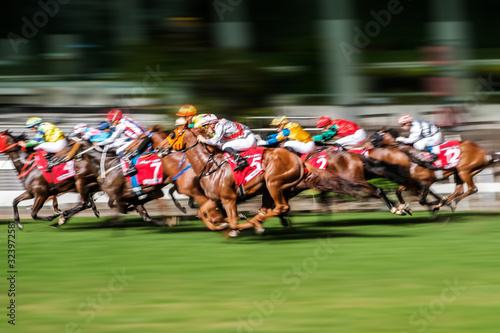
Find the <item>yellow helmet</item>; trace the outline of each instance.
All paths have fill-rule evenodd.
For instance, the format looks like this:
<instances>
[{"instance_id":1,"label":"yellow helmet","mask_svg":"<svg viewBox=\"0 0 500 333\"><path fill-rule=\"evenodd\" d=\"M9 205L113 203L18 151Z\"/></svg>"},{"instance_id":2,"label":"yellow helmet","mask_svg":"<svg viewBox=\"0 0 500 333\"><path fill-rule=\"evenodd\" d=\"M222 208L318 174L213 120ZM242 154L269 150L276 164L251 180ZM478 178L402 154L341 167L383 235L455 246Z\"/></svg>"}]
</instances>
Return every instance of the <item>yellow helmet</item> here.
<instances>
[{"instance_id":1,"label":"yellow helmet","mask_svg":"<svg viewBox=\"0 0 500 333\"><path fill-rule=\"evenodd\" d=\"M183 117L195 115L197 112L196 108L192 105L188 105L186 104L181 107L176 114L178 116Z\"/></svg>"},{"instance_id":2,"label":"yellow helmet","mask_svg":"<svg viewBox=\"0 0 500 333\"><path fill-rule=\"evenodd\" d=\"M175 120L175 125L178 126L184 125L186 123L186 119L184 117L180 117Z\"/></svg>"},{"instance_id":3,"label":"yellow helmet","mask_svg":"<svg viewBox=\"0 0 500 333\"><path fill-rule=\"evenodd\" d=\"M42 118L38 117L30 117L26 122L26 126L27 128L31 128L42 123Z\"/></svg>"},{"instance_id":4,"label":"yellow helmet","mask_svg":"<svg viewBox=\"0 0 500 333\"><path fill-rule=\"evenodd\" d=\"M270 125L273 126L278 126L282 124L287 124L289 122L286 116L284 114L273 119Z\"/></svg>"},{"instance_id":5,"label":"yellow helmet","mask_svg":"<svg viewBox=\"0 0 500 333\"><path fill-rule=\"evenodd\" d=\"M199 114L195 116L194 116L192 120L192 122L195 128L200 128L201 126L201 120L208 114Z\"/></svg>"}]
</instances>

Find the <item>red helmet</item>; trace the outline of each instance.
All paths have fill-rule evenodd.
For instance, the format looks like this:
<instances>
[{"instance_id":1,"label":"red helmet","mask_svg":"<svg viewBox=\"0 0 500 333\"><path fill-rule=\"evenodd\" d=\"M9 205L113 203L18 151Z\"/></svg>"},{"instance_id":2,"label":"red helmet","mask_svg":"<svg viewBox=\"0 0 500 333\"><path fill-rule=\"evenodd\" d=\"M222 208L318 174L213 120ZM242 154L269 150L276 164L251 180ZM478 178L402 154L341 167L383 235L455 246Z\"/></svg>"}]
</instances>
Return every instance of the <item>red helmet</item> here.
<instances>
[{"instance_id":1,"label":"red helmet","mask_svg":"<svg viewBox=\"0 0 500 333\"><path fill-rule=\"evenodd\" d=\"M108 121L113 122L113 121L122 119L123 115L123 114L122 110L116 109L114 109L108 112L108 116L106 117L106 121Z\"/></svg>"},{"instance_id":2,"label":"red helmet","mask_svg":"<svg viewBox=\"0 0 500 333\"><path fill-rule=\"evenodd\" d=\"M317 122L317 127L315 128L322 128L329 125L332 121L329 116L322 116Z\"/></svg>"}]
</instances>

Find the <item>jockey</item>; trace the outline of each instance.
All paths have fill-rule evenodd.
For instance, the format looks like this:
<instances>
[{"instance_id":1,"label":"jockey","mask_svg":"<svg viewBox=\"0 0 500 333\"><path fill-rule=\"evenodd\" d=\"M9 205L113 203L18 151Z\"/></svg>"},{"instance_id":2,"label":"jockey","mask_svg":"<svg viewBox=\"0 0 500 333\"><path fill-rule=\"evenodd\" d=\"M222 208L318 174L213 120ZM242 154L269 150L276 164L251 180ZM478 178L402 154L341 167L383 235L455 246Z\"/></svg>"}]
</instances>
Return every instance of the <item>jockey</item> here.
<instances>
[{"instance_id":1,"label":"jockey","mask_svg":"<svg viewBox=\"0 0 500 333\"><path fill-rule=\"evenodd\" d=\"M198 110L192 105L186 104L181 107L176 114L176 116L184 118L188 124L189 129L190 128L194 127L194 123L193 116L194 118Z\"/></svg>"},{"instance_id":2,"label":"jockey","mask_svg":"<svg viewBox=\"0 0 500 333\"><path fill-rule=\"evenodd\" d=\"M116 127L112 135L108 138L100 142L94 142L94 145L104 146L109 145L113 148L117 148L115 153L122 158L130 166L125 176L130 176L138 172L137 170L130 160L130 156L124 156L122 153L132 142L135 139L141 134L145 132L142 126L132 119L123 115L122 111L118 109L110 110L107 115L106 121L110 122L111 126Z\"/></svg>"},{"instance_id":3,"label":"jockey","mask_svg":"<svg viewBox=\"0 0 500 333\"><path fill-rule=\"evenodd\" d=\"M322 116L317 122L317 128L322 128L322 133L313 137L313 141L328 141L336 136L340 138L333 143L340 148L343 149L344 146L349 145L353 146L358 145L365 141L366 137L366 132L359 126L355 123L347 120L339 119L332 119L328 116Z\"/></svg>"},{"instance_id":4,"label":"jockey","mask_svg":"<svg viewBox=\"0 0 500 333\"><path fill-rule=\"evenodd\" d=\"M97 127L93 128L88 127L87 124L82 123L75 125L73 132L70 137L75 137L76 139L80 139L87 140L93 142L101 142L110 137L111 135L111 130L110 123L106 121L102 121Z\"/></svg>"},{"instance_id":5,"label":"jockey","mask_svg":"<svg viewBox=\"0 0 500 333\"><path fill-rule=\"evenodd\" d=\"M270 125L273 126L277 126L277 133L270 136L270 139L266 140L259 140L258 144L261 146L273 145L281 141L288 140L284 143L284 147L294 152L305 154L311 152L316 147L313 139L309 133L296 123L289 121L286 116L282 115L273 119Z\"/></svg>"},{"instance_id":6,"label":"jockey","mask_svg":"<svg viewBox=\"0 0 500 333\"><path fill-rule=\"evenodd\" d=\"M67 146L67 141L62 131L57 127L51 123L43 122L42 118L36 117L31 117L26 122L26 127L31 129L35 133L35 137L31 140L27 142L22 141L18 142L21 147L34 147L34 150L44 150L52 155L62 150ZM46 157L48 161L48 172L52 168L51 161L52 156L50 158Z\"/></svg>"},{"instance_id":7,"label":"jockey","mask_svg":"<svg viewBox=\"0 0 500 333\"><path fill-rule=\"evenodd\" d=\"M197 137L198 141L210 145L218 146L225 152L229 153L234 159L237 165L235 172L243 169L249 165L247 161L239 155L238 151L242 151L256 146L256 139L251 130L245 125L225 119L218 119L214 114L207 114L199 123L199 127L204 127L209 134L212 133L215 135L211 138L207 138L201 135Z\"/></svg>"},{"instance_id":8,"label":"jockey","mask_svg":"<svg viewBox=\"0 0 500 333\"><path fill-rule=\"evenodd\" d=\"M415 120L411 115L407 114L402 116L397 120L403 130L409 130L410 134L408 138L402 137L397 137L395 141L411 145L416 149L423 151L427 148L439 145L443 142L442 134L439 128L433 123L422 120ZM437 157L437 155L430 153L425 156L425 160L428 162L434 161Z\"/></svg>"}]
</instances>

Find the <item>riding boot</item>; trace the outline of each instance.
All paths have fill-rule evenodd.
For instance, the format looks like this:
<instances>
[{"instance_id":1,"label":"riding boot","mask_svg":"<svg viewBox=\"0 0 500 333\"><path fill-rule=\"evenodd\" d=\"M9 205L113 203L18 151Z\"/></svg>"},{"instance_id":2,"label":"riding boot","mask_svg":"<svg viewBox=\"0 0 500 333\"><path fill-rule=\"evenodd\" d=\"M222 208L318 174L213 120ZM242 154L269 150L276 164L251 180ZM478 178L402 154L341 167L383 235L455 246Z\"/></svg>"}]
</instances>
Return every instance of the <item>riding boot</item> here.
<instances>
[{"instance_id":1,"label":"riding boot","mask_svg":"<svg viewBox=\"0 0 500 333\"><path fill-rule=\"evenodd\" d=\"M51 172L51 169L57 164L54 160L55 153L48 153L45 155L45 159L46 159L48 163L46 168L48 172Z\"/></svg>"},{"instance_id":2,"label":"riding boot","mask_svg":"<svg viewBox=\"0 0 500 333\"><path fill-rule=\"evenodd\" d=\"M122 157L122 158L128 165L128 169L124 174L125 177L130 177L135 175L138 171L134 164L132 163L130 154L127 155Z\"/></svg>"},{"instance_id":3,"label":"riding boot","mask_svg":"<svg viewBox=\"0 0 500 333\"><path fill-rule=\"evenodd\" d=\"M346 150L343 145L336 143L332 144L336 147L337 147L337 150L340 151L346 151Z\"/></svg>"},{"instance_id":4,"label":"riding boot","mask_svg":"<svg viewBox=\"0 0 500 333\"><path fill-rule=\"evenodd\" d=\"M249 163L242 157L240 155L237 151L232 148L228 148L230 147L226 148L223 151L229 153L233 158L235 162L237 165L234 171L240 171L249 166Z\"/></svg>"}]
</instances>

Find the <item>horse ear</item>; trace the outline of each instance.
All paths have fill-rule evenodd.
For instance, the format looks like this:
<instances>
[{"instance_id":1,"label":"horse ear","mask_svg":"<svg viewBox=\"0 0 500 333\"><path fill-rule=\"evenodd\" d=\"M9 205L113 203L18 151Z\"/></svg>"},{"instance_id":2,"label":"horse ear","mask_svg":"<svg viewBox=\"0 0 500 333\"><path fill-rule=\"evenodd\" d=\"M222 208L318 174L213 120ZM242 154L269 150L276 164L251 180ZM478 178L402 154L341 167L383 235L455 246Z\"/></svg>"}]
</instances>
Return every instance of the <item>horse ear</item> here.
<instances>
[{"instance_id":1,"label":"horse ear","mask_svg":"<svg viewBox=\"0 0 500 333\"><path fill-rule=\"evenodd\" d=\"M386 131L386 129L384 125L380 130L381 131Z\"/></svg>"}]
</instances>

